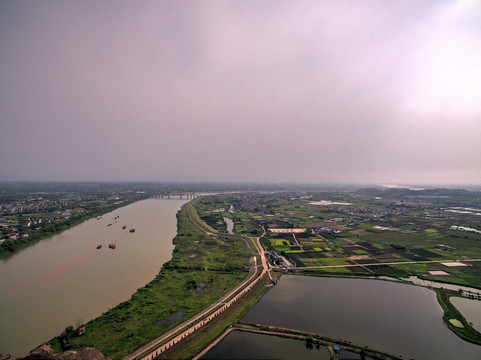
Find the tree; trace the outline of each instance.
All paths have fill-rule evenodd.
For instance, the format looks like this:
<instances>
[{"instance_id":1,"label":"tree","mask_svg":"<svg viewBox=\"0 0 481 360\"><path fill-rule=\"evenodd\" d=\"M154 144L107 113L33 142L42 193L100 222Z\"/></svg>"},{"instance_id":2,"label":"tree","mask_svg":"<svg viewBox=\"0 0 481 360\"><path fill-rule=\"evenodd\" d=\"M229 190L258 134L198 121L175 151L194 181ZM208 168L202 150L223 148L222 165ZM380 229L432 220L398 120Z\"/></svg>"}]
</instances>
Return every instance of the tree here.
<instances>
[{"instance_id":1,"label":"tree","mask_svg":"<svg viewBox=\"0 0 481 360\"><path fill-rule=\"evenodd\" d=\"M14 241L10 240L5 240L2 244L1 246L6 250L12 252L16 250L16 245Z\"/></svg>"},{"instance_id":2,"label":"tree","mask_svg":"<svg viewBox=\"0 0 481 360\"><path fill-rule=\"evenodd\" d=\"M70 334L74 331L74 327L71 325L65 328L65 332L68 334Z\"/></svg>"}]
</instances>

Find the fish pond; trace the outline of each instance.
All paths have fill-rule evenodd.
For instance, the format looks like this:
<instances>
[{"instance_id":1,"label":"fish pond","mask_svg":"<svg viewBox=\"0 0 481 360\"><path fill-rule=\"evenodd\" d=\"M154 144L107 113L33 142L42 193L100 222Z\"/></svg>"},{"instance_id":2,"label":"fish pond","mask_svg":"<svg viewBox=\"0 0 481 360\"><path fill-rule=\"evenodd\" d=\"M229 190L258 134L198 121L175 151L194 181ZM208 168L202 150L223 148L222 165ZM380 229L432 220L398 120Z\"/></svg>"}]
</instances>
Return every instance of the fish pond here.
<instances>
[{"instance_id":1,"label":"fish pond","mask_svg":"<svg viewBox=\"0 0 481 360\"><path fill-rule=\"evenodd\" d=\"M307 347L304 341L297 340L261 334L257 334L240 331L233 331L214 347L202 358L203 360L226 359L230 360L239 359L273 359L324 360L330 360L330 355L328 350L325 346L315 347Z\"/></svg>"},{"instance_id":2,"label":"fish pond","mask_svg":"<svg viewBox=\"0 0 481 360\"><path fill-rule=\"evenodd\" d=\"M372 349L409 359L468 359L477 360L481 359L481 347L462 340L449 330L442 320L443 312L433 291L423 287L379 280L343 278L323 278L299 276L283 276L275 287L271 288L267 294L241 319L240 323L268 325L311 332L331 338L351 342L355 345L366 346Z\"/></svg>"}]
</instances>

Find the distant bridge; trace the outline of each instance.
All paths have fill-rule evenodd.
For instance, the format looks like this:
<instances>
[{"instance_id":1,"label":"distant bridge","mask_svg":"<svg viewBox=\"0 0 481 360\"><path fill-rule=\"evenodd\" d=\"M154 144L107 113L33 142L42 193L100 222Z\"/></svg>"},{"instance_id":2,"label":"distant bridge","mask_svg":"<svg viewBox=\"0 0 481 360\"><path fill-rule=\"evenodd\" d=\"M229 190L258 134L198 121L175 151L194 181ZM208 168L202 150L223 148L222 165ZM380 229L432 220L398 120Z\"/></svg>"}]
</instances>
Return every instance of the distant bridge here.
<instances>
[{"instance_id":1,"label":"distant bridge","mask_svg":"<svg viewBox=\"0 0 481 360\"><path fill-rule=\"evenodd\" d=\"M194 199L200 196L200 195L193 193L179 193L175 192L177 193L163 193L151 196L151 198L156 199Z\"/></svg>"}]
</instances>

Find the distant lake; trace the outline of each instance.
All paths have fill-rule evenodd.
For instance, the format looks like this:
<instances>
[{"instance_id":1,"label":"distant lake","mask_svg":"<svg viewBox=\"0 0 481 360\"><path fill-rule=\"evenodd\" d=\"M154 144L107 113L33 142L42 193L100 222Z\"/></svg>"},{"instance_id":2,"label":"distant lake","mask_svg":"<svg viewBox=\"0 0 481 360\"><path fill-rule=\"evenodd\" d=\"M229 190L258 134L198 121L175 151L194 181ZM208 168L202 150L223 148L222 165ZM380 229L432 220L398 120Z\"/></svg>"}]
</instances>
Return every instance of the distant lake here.
<instances>
[{"instance_id":1,"label":"distant lake","mask_svg":"<svg viewBox=\"0 0 481 360\"><path fill-rule=\"evenodd\" d=\"M171 259L173 247L172 241L177 231L176 213L187 200L159 200L149 199L132 204L105 215L100 219L91 219L62 233L41 241L23 250L9 258L0 260L0 354L22 355L42 343L58 335L69 325L77 326L94 318L123 301L128 300L135 291L155 278L164 263ZM114 250L108 248L109 243L116 243L118 247ZM97 245L102 245L102 249L97 249Z\"/></svg>"},{"instance_id":2,"label":"distant lake","mask_svg":"<svg viewBox=\"0 0 481 360\"><path fill-rule=\"evenodd\" d=\"M322 278L298 276L283 276L277 286L273 287L246 315L240 322L290 328L316 333L335 339L347 340L356 345L364 346L408 359L468 359L477 360L481 359L481 347L464 341L459 338L446 327L442 320L443 312L437 301L434 291L422 287L378 280L339 278Z\"/></svg>"}]
</instances>

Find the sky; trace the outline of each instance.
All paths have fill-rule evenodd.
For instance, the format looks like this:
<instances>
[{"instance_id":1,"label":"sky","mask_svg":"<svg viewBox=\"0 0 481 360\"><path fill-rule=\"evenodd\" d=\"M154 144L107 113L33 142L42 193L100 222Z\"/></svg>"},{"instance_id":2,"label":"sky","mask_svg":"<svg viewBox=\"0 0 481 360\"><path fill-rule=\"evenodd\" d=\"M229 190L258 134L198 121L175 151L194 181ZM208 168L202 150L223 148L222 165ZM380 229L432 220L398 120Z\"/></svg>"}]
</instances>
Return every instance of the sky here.
<instances>
[{"instance_id":1,"label":"sky","mask_svg":"<svg viewBox=\"0 0 481 360\"><path fill-rule=\"evenodd\" d=\"M337 0L301 1L247 0L220 1L27 0L0 0L0 181L224 181L326 183L481 184L481 0Z\"/></svg>"}]
</instances>

